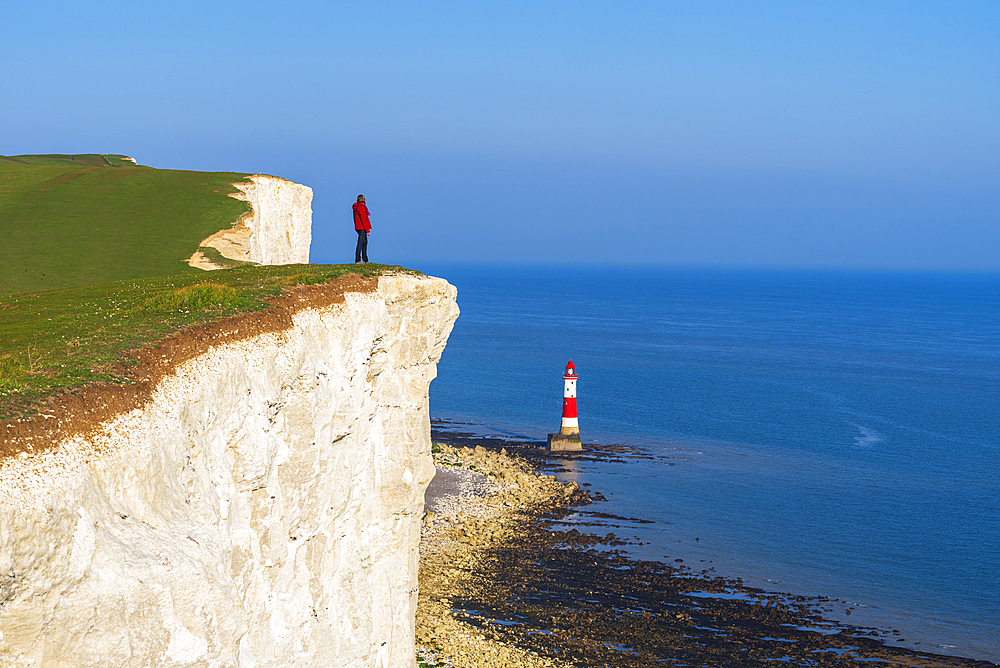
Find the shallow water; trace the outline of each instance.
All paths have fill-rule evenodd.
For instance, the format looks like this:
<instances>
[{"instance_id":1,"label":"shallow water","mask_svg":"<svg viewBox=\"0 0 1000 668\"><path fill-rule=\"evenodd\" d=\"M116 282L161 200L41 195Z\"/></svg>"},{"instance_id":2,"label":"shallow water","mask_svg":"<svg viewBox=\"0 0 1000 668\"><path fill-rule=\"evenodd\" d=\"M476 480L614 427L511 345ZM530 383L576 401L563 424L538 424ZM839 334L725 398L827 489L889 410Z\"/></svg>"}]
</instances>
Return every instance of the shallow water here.
<instances>
[{"instance_id":1,"label":"shallow water","mask_svg":"<svg viewBox=\"0 0 1000 668\"><path fill-rule=\"evenodd\" d=\"M654 521L629 528L644 545L631 548L642 558L683 559L691 568L710 567L761 588L842 599L831 610L853 624L900 630L906 646L1000 661L1000 512L997 501L1000 484L1000 276L882 275L841 273L495 269L443 267L428 271L457 284L462 312L430 392L433 417L480 422L494 429L539 438L558 427L564 365L572 358L579 373L579 412L584 441L627 444L647 450L654 459L625 458L621 463L578 462L572 476L607 495L601 511Z\"/></svg>"}]
</instances>

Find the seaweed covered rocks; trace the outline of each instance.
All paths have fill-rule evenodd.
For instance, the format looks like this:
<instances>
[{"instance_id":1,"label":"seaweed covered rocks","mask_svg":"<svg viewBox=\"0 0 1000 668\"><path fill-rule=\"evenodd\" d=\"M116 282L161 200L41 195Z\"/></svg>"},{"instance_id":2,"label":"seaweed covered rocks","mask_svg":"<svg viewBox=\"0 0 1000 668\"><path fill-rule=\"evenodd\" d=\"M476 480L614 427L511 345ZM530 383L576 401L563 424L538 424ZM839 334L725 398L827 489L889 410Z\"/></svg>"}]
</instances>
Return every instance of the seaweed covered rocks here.
<instances>
[{"instance_id":1,"label":"seaweed covered rocks","mask_svg":"<svg viewBox=\"0 0 1000 668\"><path fill-rule=\"evenodd\" d=\"M528 460L509 456L502 450L439 446L435 446L438 475L431 487L422 536L417 638L428 664L461 668L505 666L648 667L668 665L768 667L778 662L807 666L864 666L874 662L890 666L988 666L993 664L894 647L879 631L840 624L823 618L821 600L758 590L707 571L696 572L679 564L631 560L617 548L627 544L613 534L598 536L578 531L572 517L584 514L571 506L590 503L592 498L575 486L538 473Z\"/></svg>"}]
</instances>

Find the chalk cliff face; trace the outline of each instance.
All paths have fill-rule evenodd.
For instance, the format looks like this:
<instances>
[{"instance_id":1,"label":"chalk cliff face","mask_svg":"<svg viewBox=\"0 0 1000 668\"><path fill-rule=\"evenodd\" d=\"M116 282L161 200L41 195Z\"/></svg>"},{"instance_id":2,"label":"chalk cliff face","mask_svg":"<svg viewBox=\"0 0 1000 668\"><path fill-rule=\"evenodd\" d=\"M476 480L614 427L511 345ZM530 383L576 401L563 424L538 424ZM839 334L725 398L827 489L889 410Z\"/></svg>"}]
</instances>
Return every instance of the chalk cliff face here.
<instances>
[{"instance_id":1,"label":"chalk cliff face","mask_svg":"<svg viewBox=\"0 0 1000 668\"><path fill-rule=\"evenodd\" d=\"M219 345L184 363L161 381L148 404L103 425L97 433L69 438L43 454L23 454L0 465L0 666L357 666L394 668L414 665L413 638L418 540L424 490L433 473L429 438L428 387L458 311L453 287L441 279L399 275L382 277L375 292L348 294L344 304L298 311L292 329Z\"/></svg>"},{"instance_id":2,"label":"chalk cliff face","mask_svg":"<svg viewBox=\"0 0 1000 668\"><path fill-rule=\"evenodd\" d=\"M273 176L254 175L249 177L249 183L235 183L240 193L232 196L249 202L252 210L233 225L231 229L222 230L202 241L200 245L215 248L225 257L240 261L268 265L308 263L311 240L312 188ZM189 260L189 265L208 270L223 268L198 251Z\"/></svg>"}]
</instances>

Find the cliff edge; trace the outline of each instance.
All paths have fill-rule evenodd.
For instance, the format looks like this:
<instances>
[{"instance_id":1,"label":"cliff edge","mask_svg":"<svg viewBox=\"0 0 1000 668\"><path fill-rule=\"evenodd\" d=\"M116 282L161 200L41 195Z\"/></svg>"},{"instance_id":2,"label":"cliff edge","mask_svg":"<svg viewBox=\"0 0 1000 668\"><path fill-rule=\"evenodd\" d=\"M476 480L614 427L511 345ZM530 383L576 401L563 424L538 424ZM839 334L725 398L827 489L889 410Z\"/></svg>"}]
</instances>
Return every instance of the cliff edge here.
<instances>
[{"instance_id":1,"label":"cliff edge","mask_svg":"<svg viewBox=\"0 0 1000 668\"><path fill-rule=\"evenodd\" d=\"M432 475L427 391L457 314L456 289L440 278L383 274L364 291L346 293L343 302L297 309L288 328L228 339L184 361L159 379L149 399L136 408L37 451L0 461L0 666L363 666L392 668L414 665L413 639L418 541L424 490Z\"/></svg>"}]
</instances>

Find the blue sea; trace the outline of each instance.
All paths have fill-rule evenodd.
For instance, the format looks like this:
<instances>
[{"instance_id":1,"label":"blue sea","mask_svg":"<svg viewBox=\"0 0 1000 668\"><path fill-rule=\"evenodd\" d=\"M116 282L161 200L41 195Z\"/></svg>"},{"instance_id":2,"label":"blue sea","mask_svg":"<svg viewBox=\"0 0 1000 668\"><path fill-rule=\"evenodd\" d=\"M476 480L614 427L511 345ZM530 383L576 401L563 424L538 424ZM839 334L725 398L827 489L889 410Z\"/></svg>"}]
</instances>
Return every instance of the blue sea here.
<instances>
[{"instance_id":1,"label":"blue sea","mask_svg":"<svg viewBox=\"0 0 1000 668\"><path fill-rule=\"evenodd\" d=\"M636 557L683 562L769 590L832 598L830 617L889 631L892 644L1000 662L1000 275L574 268L427 268L457 286L462 311L431 387L432 417L477 424L484 432L541 438L559 428L563 367L572 358L579 374L579 417L584 443L624 444L652 454L652 459L625 458L619 462L579 462L563 475L606 495L600 511L653 522L631 527Z\"/></svg>"}]
</instances>

